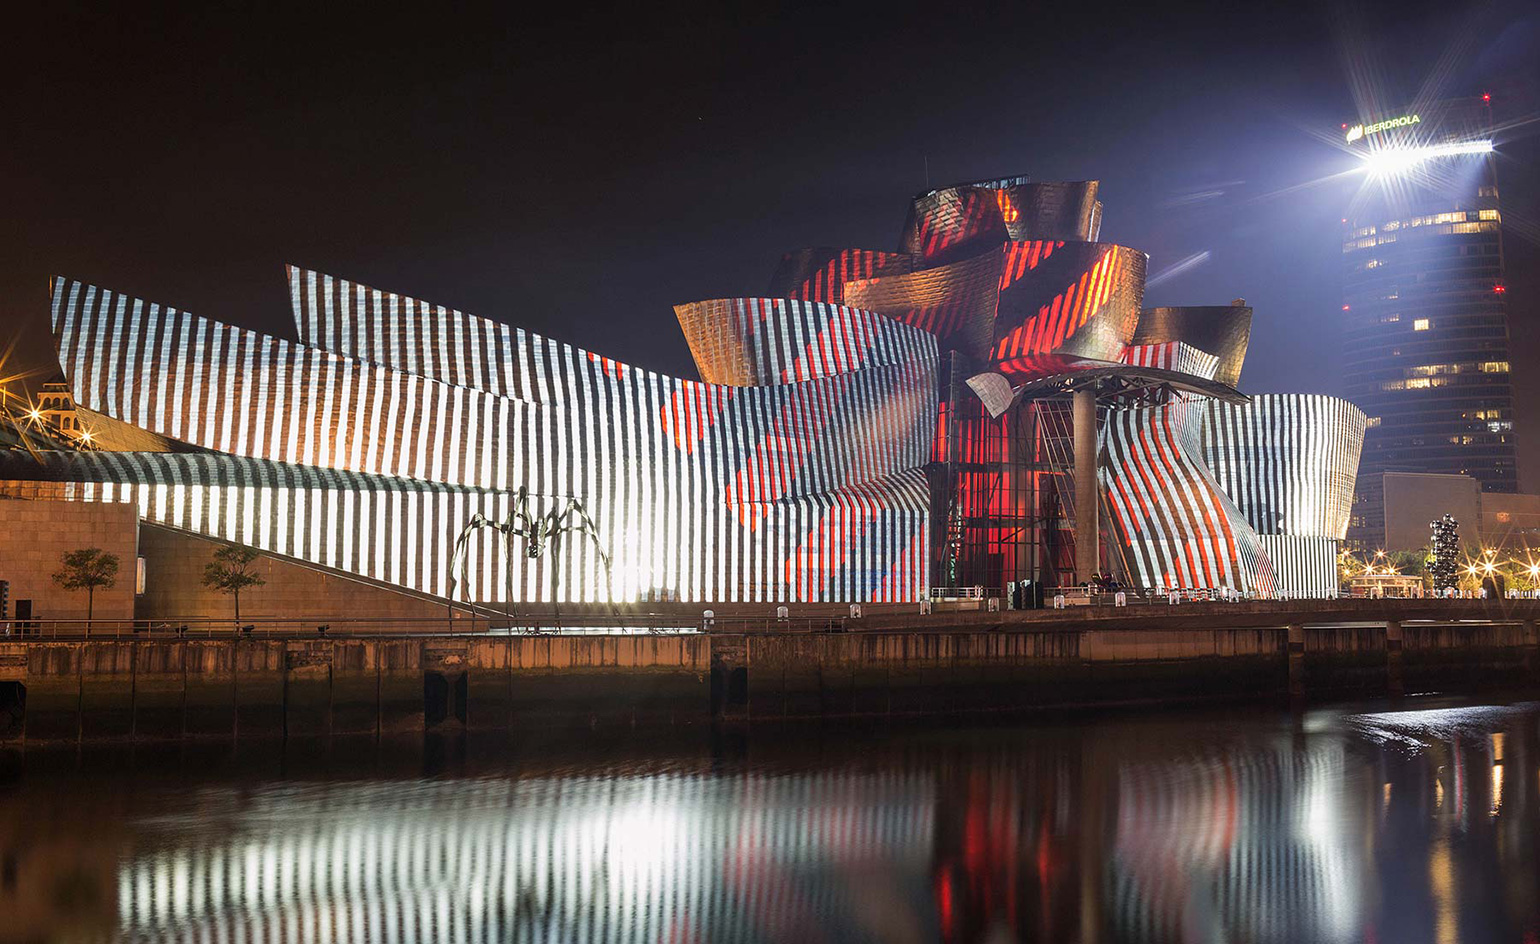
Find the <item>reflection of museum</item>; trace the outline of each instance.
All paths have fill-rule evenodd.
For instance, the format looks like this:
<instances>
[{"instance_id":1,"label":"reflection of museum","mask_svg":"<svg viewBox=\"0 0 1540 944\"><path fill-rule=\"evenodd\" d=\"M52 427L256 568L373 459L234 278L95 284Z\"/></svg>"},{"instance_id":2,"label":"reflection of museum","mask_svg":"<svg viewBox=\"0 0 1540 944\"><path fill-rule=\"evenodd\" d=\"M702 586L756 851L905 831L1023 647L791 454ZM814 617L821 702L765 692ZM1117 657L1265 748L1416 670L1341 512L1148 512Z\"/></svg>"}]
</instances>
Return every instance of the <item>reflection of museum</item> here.
<instances>
[{"instance_id":1,"label":"reflection of museum","mask_svg":"<svg viewBox=\"0 0 1540 944\"><path fill-rule=\"evenodd\" d=\"M1004 926L1022 941L1210 941L1519 940L1500 931L1535 922L1537 731L1532 708L1435 710L1347 716L1350 734L1308 715L1299 729L1260 730L1228 720L1118 721L982 735L965 745L929 737L865 743L861 762L807 768L803 746L766 745L762 760L796 759L785 773L742 767L686 751L662 772L637 773L521 754L511 769L483 760L467 775L242 783L204 780L188 771L155 787L106 781L59 791L23 780L0 811L0 860L13 862L14 884L0 883L0 941L60 939L147 941L544 941L993 940L985 932Z\"/></svg>"},{"instance_id":2,"label":"reflection of museum","mask_svg":"<svg viewBox=\"0 0 1540 944\"><path fill-rule=\"evenodd\" d=\"M107 441L161 444L158 450L7 453L1 478L58 482L54 496L137 504L143 519L430 595L480 601L910 601L937 587L1002 587L1029 579L1056 586L1103 571L1133 586L1225 587L1264 595L1334 594L1336 545L1343 535L1365 419L1354 407L1327 397L1236 393L1252 319L1246 305L1142 310L1144 253L1101 241L1096 182L1036 183L1014 178L938 189L914 198L898 252L827 248L788 252L771 279L768 295L680 304L676 310L702 380L669 378L494 321L307 270L288 270L298 341L265 335L63 278L53 284L53 324L70 392ZM510 541L488 528L465 531L474 514L502 523L517 511L558 515L566 531Z\"/></svg>"}]
</instances>

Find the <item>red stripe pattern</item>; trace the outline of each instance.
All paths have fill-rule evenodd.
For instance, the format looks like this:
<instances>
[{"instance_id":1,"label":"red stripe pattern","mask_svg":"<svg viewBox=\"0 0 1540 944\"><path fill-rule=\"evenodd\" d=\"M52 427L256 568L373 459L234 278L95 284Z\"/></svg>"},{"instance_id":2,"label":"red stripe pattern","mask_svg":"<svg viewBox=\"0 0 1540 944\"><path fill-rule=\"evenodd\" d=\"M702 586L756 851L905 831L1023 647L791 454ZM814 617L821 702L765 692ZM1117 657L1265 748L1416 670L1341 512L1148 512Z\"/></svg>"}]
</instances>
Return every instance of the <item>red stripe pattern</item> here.
<instances>
[{"instance_id":1,"label":"red stripe pattern","mask_svg":"<svg viewBox=\"0 0 1540 944\"><path fill-rule=\"evenodd\" d=\"M1099 437L1106 458L1099 475L1111 509L1115 533L1128 553L1130 571L1143 586L1206 589L1232 589L1271 597L1277 590L1271 561L1252 527L1219 485L1201 458L1202 401L1180 395L1158 407L1110 410Z\"/></svg>"},{"instance_id":2,"label":"red stripe pattern","mask_svg":"<svg viewBox=\"0 0 1540 944\"><path fill-rule=\"evenodd\" d=\"M828 302L838 304L845 303L844 286L846 282L874 278L880 275L905 274L913 269L913 259L910 255L870 250L822 248L812 248L785 253L766 292L769 297Z\"/></svg>"},{"instance_id":3,"label":"red stripe pattern","mask_svg":"<svg viewBox=\"0 0 1540 944\"><path fill-rule=\"evenodd\" d=\"M882 277L848 283L845 289L847 304L877 312L936 336L943 348L956 349L975 357L986 357L993 334L998 302L1003 255L996 250L967 260L903 275Z\"/></svg>"},{"instance_id":4,"label":"red stripe pattern","mask_svg":"<svg viewBox=\"0 0 1540 944\"><path fill-rule=\"evenodd\" d=\"M675 306L675 311L703 381L710 383L749 386L806 381L875 366L898 364L935 357L936 342L927 333L872 312L833 304L786 299L736 298L704 301Z\"/></svg>"}]
</instances>

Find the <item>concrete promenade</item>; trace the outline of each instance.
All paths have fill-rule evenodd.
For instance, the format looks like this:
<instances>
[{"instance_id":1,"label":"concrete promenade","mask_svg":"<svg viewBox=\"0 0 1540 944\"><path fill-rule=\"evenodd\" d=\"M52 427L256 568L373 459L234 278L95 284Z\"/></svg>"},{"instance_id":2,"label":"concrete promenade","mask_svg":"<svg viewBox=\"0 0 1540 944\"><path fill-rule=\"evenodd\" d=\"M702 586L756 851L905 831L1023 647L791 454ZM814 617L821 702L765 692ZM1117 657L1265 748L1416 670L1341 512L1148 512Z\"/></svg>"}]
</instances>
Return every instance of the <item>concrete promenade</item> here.
<instances>
[{"instance_id":1,"label":"concrete promenade","mask_svg":"<svg viewBox=\"0 0 1540 944\"><path fill-rule=\"evenodd\" d=\"M427 632L179 636L143 632L112 638L0 639L0 741L35 743L145 739L383 735L442 730L578 726L588 728L943 715L1096 705L1227 699L1350 698L1409 692L1521 690L1540 682L1539 601L1344 600L1156 606L987 613L872 612L834 632L747 630L725 621L712 634L545 635Z\"/></svg>"}]
</instances>

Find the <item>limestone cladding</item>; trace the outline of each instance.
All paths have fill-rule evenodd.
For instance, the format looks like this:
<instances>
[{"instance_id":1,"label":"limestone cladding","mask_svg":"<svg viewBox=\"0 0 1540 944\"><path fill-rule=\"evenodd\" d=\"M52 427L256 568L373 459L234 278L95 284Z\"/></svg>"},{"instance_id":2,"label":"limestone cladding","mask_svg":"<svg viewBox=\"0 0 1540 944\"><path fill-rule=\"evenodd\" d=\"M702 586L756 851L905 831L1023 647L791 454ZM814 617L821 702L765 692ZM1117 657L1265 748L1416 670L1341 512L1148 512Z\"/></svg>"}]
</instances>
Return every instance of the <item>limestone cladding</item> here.
<instances>
[{"instance_id":1,"label":"limestone cladding","mask_svg":"<svg viewBox=\"0 0 1540 944\"><path fill-rule=\"evenodd\" d=\"M444 605L337 573L320 570L283 558L261 555L251 567L266 583L241 592L241 621L289 620L302 630L331 621L377 621L376 629L394 631L418 629L437 631L443 628L447 613ZM233 599L201 584L204 570L221 543L145 522L141 532L141 552L146 560L146 593L139 599L138 619L152 621L184 621L205 618L224 619L233 617ZM367 631L368 627L355 622L346 627L353 631Z\"/></svg>"},{"instance_id":2,"label":"limestone cladding","mask_svg":"<svg viewBox=\"0 0 1540 944\"><path fill-rule=\"evenodd\" d=\"M0 580L9 581L9 611L5 618L15 620L18 603L29 600L33 620L85 620L89 606L86 591L65 591L53 583L52 575L61 569L61 556L77 549L96 547L117 556L121 565L114 586L94 592L94 618L102 620L128 620L134 616L138 509L128 504L0 499Z\"/></svg>"}]
</instances>

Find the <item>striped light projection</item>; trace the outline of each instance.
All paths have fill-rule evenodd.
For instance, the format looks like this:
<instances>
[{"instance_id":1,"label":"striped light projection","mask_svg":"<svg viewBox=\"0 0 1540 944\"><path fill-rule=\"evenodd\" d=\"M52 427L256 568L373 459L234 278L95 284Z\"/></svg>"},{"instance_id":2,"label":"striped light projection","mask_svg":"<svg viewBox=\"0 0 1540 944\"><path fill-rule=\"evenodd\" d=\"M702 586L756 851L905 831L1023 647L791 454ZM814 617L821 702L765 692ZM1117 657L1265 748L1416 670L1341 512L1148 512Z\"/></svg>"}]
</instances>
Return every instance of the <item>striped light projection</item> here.
<instances>
[{"instance_id":1,"label":"striped light projection","mask_svg":"<svg viewBox=\"0 0 1540 944\"><path fill-rule=\"evenodd\" d=\"M1212 473L1272 551L1281 591L1295 596L1331 596L1337 593L1336 551L1346 532L1357 470L1367 423L1364 413L1346 400L1321 395L1269 394L1254 396L1247 405L1211 401L1205 404L1202 440L1203 454Z\"/></svg>"},{"instance_id":2,"label":"striped light projection","mask_svg":"<svg viewBox=\"0 0 1540 944\"><path fill-rule=\"evenodd\" d=\"M973 258L912 273L848 282L843 290L847 303L877 312L935 335L943 349L955 349L975 358L987 357L993 338L1003 260L999 250L991 250Z\"/></svg>"},{"instance_id":3,"label":"striped light projection","mask_svg":"<svg viewBox=\"0 0 1540 944\"><path fill-rule=\"evenodd\" d=\"M1007 181L953 186L927 192L913 198L900 241L901 251L917 258L925 268L979 255L984 249L997 247L1010 239L997 186L989 185L1026 181L1020 178Z\"/></svg>"},{"instance_id":4,"label":"striped light projection","mask_svg":"<svg viewBox=\"0 0 1540 944\"><path fill-rule=\"evenodd\" d=\"M1180 342L1170 342L1161 344L1130 345L1124 349L1121 359L1123 363L1135 366L1165 369L1193 375L1207 379L1214 380L1219 367L1219 358Z\"/></svg>"},{"instance_id":5,"label":"striped light projection","mask_svg":"<svg viewBox=\"0 0 1540 944\"><path fill-rule=\"evenodd\" d=\"M1169 403L1152 407L1108 410L1100 437L1103 457L1099 475L1111 511L1113 528L1128 556L1126 563L1131 577L1144 587L1228 589L1270 597L1276 589L1272 564L1255 531L1213 477L1201 458L1202 400L1177 394Z\"/></svg>"},{"instance_id":6,"label":"striped light projection","mask_svg":"<svg viewBox=\"0 0 1540 944\"><path fill-rule=\"evenodd\" d=\"M675 306L675 311L702 379L709 383L739 386L789 383L846 373L865 367L921 362L932 356L936 342L924 332L873 312L824 303L782 299L739 298L704 301Z\"/></svg>"},{"instance_id":7,"label":"striped light projection","mask_svg":"<svg viewBox=\"0 0 1540 944\"><path fill-rule=\"evenodd\" d=\"M1253 310L1243 303L1224 306L1196 306L1148 308L1140 312L1133 339L1135 345L1163 344L1180 341L1218 357L1219 367L1214 378L1231 386L1238 384L1249 341Z\"/></svg>"},{"instance_id":8,"label":"striped light projection","mask_svg":"<svg viewBox=\"0 0 1540 944\"><path fill-rule=\"evenodd\" d=\"M1067 355L1117 362L1124 347L1132 340L1142 298L1146 266L1145 254L1125 247L1103 243L1044 242L1007 245L991 359L1004 362L1050 354Z\"/></svg>"},{"instance_id":9,"label":"striped light projection","mask_svg":"<svg viewBox=\"0 0 1540 944\"><path fill-rule=\"evenodd\" d=\"M869 250L825 248L795 250L785 254L772 277L767 293L770 297L838 303L845 303L844 286L846 282L888 275L905 274L913 269L914 259L907 254Z\"/></svg>"},{"instance_id":10,"label":"striped light projection","mask_svg":"<svg viewBox=\"0 0 1540 944\"><path fill-rule=\"evenodd\" d=\"M514 581L516 599L565 602L662 596L689 601L909 600L925 594L929 495L920 468L929 457L934 428L935 344L929 336L866 319L876 335L903 340L903 350L855 347L861 362L818 360L819 375L798 383L733 388L669 378L480 318L308 271L291 269L291 293L303 344L267 336L74 282L56 282L53 314L63 365L80 404L191 445L236 457L405 480L402 505L330 495L317 541L301 545L303 560L376 577L383 550L370 544L391 535L388 553L425 558L393 581L429 593L447 593L448 557L420 549L449 545L472 514L505 515L511 493L524 486L553 507L576 497L588 510L615 565L607 578L591 544L559 541L544 564L534 562ZM259 510L230 512L226 492L203 493L204 481L156 478L146 470L139 485L169 490L171 505L146 511L149 518L275 550L294 541L260 534L276 525ZM487 541L473 568L477 602L502 602L501 563ZM254 470L239 463L229 486L264 489ZM179 507L217 505L216 522L177 516ZM463 496L424 510L420 492ZM785 365L812 374L812 359L785 360ZM298 499L280 490L268 495L269 504Z\"/></svg>"},{"instance_id":11,"label":"striped light projection","mask_svg":"<svg viewBox=\"0 0 1540 944\"><path fill-rule=\"evenodd\" d=\"M667 377L476 315L301 268L287 273L298 341L262 334L73 281L55 281L52 313L62 366L80 407L148 433L141 441L207 454L122 453L49 467L43 472L93 500L135 501L145 518L435 595L449 594L451 546L474 514L501 521L521 488L532 494L536 515L578 501L592 519L613 570L589 540L557 540L544 557L514 562L510 591L504 549L485 530L469 539L473 601L908 601L926 596L941 548L973 547L978 567L951 564L946 580L1002 586L1013 579L1053 579L1065 516L1057 498L1060 438L1054 407L1019 403L1062 392L1065 373L1141 399L1136 407L1110 407L1101 434L1100 480L1131 579L1150 587L1226 588L1262 594L1334 594L1334 543L1342 538L1365 424L1361 411L1326 397L1260 397L1246 407L1202 400L1197 391L1226 396L1241 371L1252 313L1245 305L1141 310L1147 260L1144 253L1098 239L1101 213L1095 182L1036 183L1017 177L940 188L914 198L898 252L815 247L786 254L771 281L771 298L736 297L681 304L675 309L703 382ZM1144 391L1185 389L1158 406Z\"/></svg>"}]
</instances>

